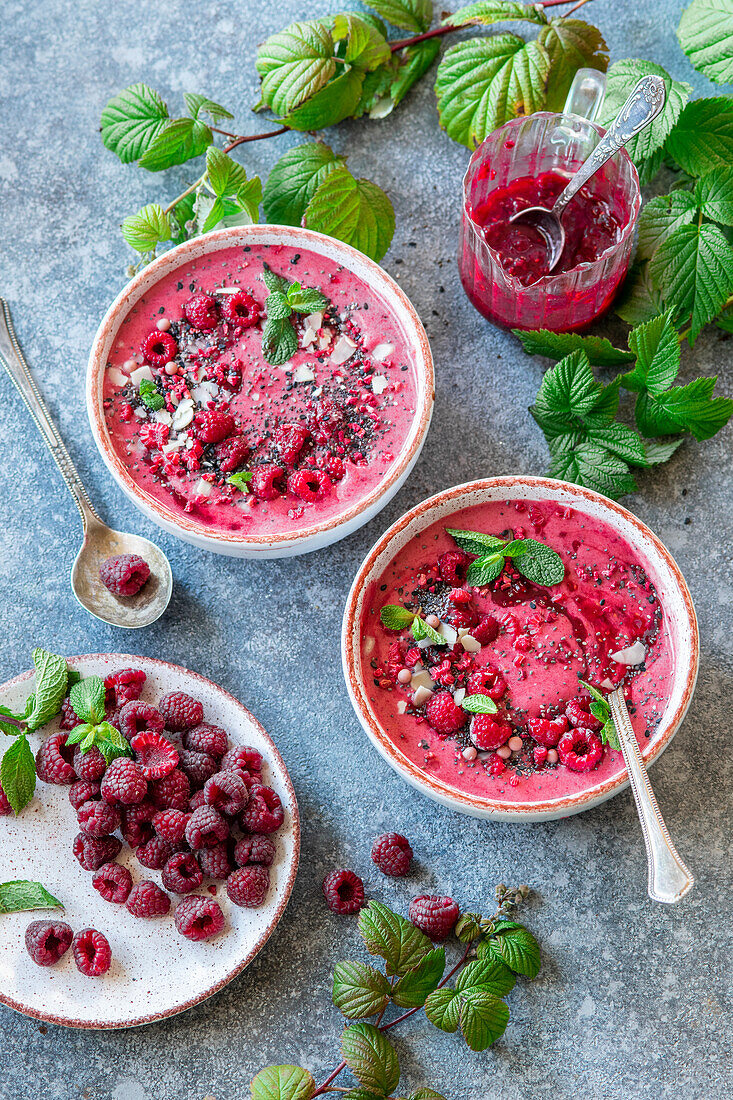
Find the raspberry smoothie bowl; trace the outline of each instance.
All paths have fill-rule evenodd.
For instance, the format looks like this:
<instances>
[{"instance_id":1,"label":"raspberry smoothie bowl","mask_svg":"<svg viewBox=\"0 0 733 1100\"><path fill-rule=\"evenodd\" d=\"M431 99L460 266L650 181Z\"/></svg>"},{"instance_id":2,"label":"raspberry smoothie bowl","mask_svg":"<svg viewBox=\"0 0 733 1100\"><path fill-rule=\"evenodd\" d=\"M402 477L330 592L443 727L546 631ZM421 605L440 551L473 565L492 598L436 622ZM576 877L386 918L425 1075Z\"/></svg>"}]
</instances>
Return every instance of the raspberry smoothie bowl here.
<instances>
[{"instance_id":1,"label":"raspberry smoothie bowl","mask_svg":"<svg viewBox=\"0 0 733 1100\"><path fill-rule=\"evenodd\" d=\"M424 330L406 296L378 266L342 242L293 227L248 226L213 233L175 248L139 274L111 306L94 343L88 374L88 402L93 431L103 458L125 491L144 512L168 530L200 546L236 556L282 556L319 548L349 533L373 516L400 487L418 456L429 424L433 397L432 361Z\"/></svg>"},{"instance_id":2,"label":"raspberry smoothie bowl","mask_svg":"<svg viewBox=\"0 0 733 1100\"><path fill-rule=\"evenodd\" d=\"M380 752L401 775L437 800L468 813L518 820L558 818L599 803L626 784L626 773L605 695L622 685L644 758L649 762L665 748L685 714L697 672L697 626L689 593L675 563L653 534L625 509L584 488L540 478L507 476L446 491L418 506L389 530L368 556L351 590L344 621L343 656L347 684L359 719Z\"/></svg>"}]
</instances>

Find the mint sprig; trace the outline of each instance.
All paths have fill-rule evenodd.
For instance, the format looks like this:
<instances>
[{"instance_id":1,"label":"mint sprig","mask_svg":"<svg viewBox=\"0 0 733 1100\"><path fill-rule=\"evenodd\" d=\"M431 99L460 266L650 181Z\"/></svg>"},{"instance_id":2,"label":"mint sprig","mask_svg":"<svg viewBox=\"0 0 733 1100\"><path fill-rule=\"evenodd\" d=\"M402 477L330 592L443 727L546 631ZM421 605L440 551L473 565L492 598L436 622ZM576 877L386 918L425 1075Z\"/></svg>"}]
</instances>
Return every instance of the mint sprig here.
<instances>
[{"instance_id":1,"label":"mint sprig","mask_svg":"<svg viewBox=\"0 0 733 1100\"><path fill-rule=\"evenodd\" d=\"M480 532L451 528L446 528L447 532L464 551L480 555L468 566L467 581L470 585L481 586L491 583L501 574L507 559L511 559L517 571L534 583L543 586L551 586L561 582L565 574L565 568L561 556L549 546L531 538L513 539L503 539Z\"/></svg>"},{"instance_id":2,"label":"mint sprig","mask_svg":"<svg viewBox=\"0 0 733 1100\"><path fill-rule=\"evenodd\" d=\"M496 703L488 696L482 693L477 693L463 697L461 705L463 709L472 714L490 714L497 713L498 709Z\"/></svg>"},{"instance_id":3,"label":"mint sprig","mask_svg":"<svg viewBox=\"0 0 733 1100\"><path fill-rule=\"evenodd\" d=\"M271 270L268 265L264 263L263 280L269 292L265 304L267 315L262 338L262 351L266 360L275 365L282 365L294 355L298 348L297 334L292 317L293 313L309 313L325 310L330 302L323 293L313 288L305 288L298 282L291 282Z\"/></svg>"},{"instance_id":4,"label":"mint sprig","mask_svg":"<svg viewBox=\"0 0 733 1100\"><path fill-rule=\"evenodd\" d=\"M165 408L165 398L154 382L148 379L141 379L139 387L139 395L144 404L152 411L157 411Z\"/></svg>"},{"instance_id":5,"label":"mint sprig","mask_svg":"<svg viewBox=\"0 0 733 1100\"><path fill-rule=\"evenodd\" d=\"M28 880L14 880L0 883L0 914L41 909L63 908L63 903L56 898L39 882Z\"/></svg>"}]
</instances>

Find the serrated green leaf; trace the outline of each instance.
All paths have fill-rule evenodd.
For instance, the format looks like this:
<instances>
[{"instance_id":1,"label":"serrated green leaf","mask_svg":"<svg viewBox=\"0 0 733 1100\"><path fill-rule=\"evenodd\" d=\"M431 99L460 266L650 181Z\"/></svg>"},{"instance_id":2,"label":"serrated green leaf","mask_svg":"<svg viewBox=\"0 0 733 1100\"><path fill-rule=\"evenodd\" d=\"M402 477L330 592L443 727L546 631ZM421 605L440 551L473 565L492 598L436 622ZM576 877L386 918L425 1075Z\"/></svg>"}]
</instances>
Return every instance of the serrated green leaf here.
<instances>
[{"instance_id":1,"label":"serrated green leaf","mask_svg":"<svg viewBox=\"0 0 733 1100\"><path fill-rule=\"evenodd\" d=\"M522 21L543 25L547 23L547 18L540 7L532 4L525 4L517 0L478 0L445 16L441 22L452 26L489 25L499 22Z\"/></svg>"},{"instance_id":2,"label":"serrated green leaf","mask_svg":"<svg viewBox=\"0 0 733 1100\"><path fill-rule=\"evenodd\" d=\"M141 379L139 387L139 395L146 407L154 411L160 410L165 407L165 398L154 382L147 379Z\"/></svg>"},{"instance_id":3,"label":"serrated green leaf","mask_svg":"<svg viewBox=\"0 0 733 1100\"><path fill-rule=\"evenodd\" d=\"M613 423L600 428L590 428L587 434L587 440L592 443L598 444L630 465L638 467L644 467L648 466L644 445L637 432L625 425Z\"/></svg>"},{"instance_id":4,"label":"serrated green leaf","mask_svg":"<svg viewBox=\"0 0 733 1100\"><path fill-rule=\"evenodd\" d=\"M546 49L551 66L545 109L561 113L574 78L579 69L589 67L602 72L607 71L609 58L608 47L599 29L581 20L562 18L552 21L540 30L538 41Z\"/></svg>"},{"instance_id":5,"label":"serrated green leaf","mask_svg":"<svg viewBox=\"0 0 733 1100\"><path fill-rule=\"evenodd\" d=\"M701 225L685 225L678 228L659 246L650 262L650 274L666 302L675 306L685 314L692 314L690 337L691 344L705 325L718 314L733 291L733 250L719 226L706 223Z\"/></svg>"},{"instance_id":6,"label":"serrated green leaf","mask_svg":"<svg viewBox=\"0 0 733 1100\"><path fill-rule=\"evenodd\" d=\"M139 159L139 165L152 172L157 172L183 163L204 153L213 140L212 131L202 122L187 117L173 120L151 141L146 151Z\"/></svg>"},{"instance_id":7,"label":"serrated green leaf","mask_svg":"<svg viewBox=\"0 0 733 1100\"><path fill-rule=\"evenodd\" d=\"M467 1044L473 1051L481 1051L486 1049L496 1041L505 1032L509 1017L509 1010L504 1001L487 992L477 989L469 989L461 994L460 1020L462 1033Z\"/></svg>"},{"instance_id":8,"label":"serrated green leaf","mask_svg":"<svg viewBox=\"0 0 733 1100\"><path fill-rule=\"evenodd\" d=\"M0 914L41 909L63 908L63 904L48 891L41 883L28 880L14 880L0 883Z\"/></svg>"},{"instance_id":9,"label":"serrated green leaf","mask_svg":"<svg viewBox=\"0 0 733 1100\"><path fill-rule=\"evenodd\" d=\"M387 630L394 631L401 631L412 625L416 613L412 612L400 605L391 604L383 606L380 612L380 620L382 624Z\"/></svg>"},{"instance_id":10,"label":"serrated green leaf","mask_svg":"<svg viewBox=\"0 0 733 1100\"><path fill-rule=\"evenodd\" d=\"M343 1094L345 1100L385 1100L383 1094L375 1092L371 1090L357 1086Z\"/></svg>"},{"instance_id":11,"label":"serrated green leaf","mask_svg":"<svg viewBox=\"0 0 733 1100\"><path fill-rule=\"evenodd\" d=\"M673 80L662 67L654 63L638 59L626 59L615 63L608 69L606 93L596 122L606 129L614 119L640 78L647 75L657 75L664 79L667 95L663 109L652 122L626 144L626 149L637 167L642 166L657 150L661 149L670 133L677 122L690 94L691 88L688 84Z\"/></svg>"},{"instance_id":12,"label":"serrated green leaf","mask_svg":"<svg viewBox=\"0 0 733 1100\"><path fill-rule=\"evenodd\" d=\"M547 545L531 538L526 538L522 540L524 551L519 557L512 557L513 564L520 573L535 584L546 586L550 586L561 583L565 574L564 564L559 554Z\"/></svg>"},{"instance_id":13,"label":"serrated green leaf","mask_svg":"<svg viewBox=\"0 0 733 1100\"><path fill-rule=\"evenodd\" d=\"M635 490L636 484L625 462L597 443L581 442L571 449L553 453L549 471L550 476L585 486L614 499L619 496Z\"/></svg>"},{"instance_id":14,"label":"serrated green leaf","mask_svg":"<svg viewBox=\"0 0 733 1100\"><path fill-rule=\"evenodd\" d=\"M426 1087L422 1087L412 1092L407 1100L446 1100L445 1097L434 1090Z\"/></svg>"},{"instance_id":15,"label":"serrated green leaf","mask_svg":"<svg viewBox=\"0 0 733 1100\"><path fill-rule=\"evenodd\" d=\"M334 42L345 41L344 61L358 68L368 72L391 60L391 50L384 36L374 25L351 12L337 14L333 19L331 33Z\"/></svg>"},{"instance_id":16,"label":"serrated green leaf","mask_svg":"<svg viewBox=\"0 0 733 1100\"><path fill-rule=\"evenodd\" d=\"M221 197L233 195L248 182L247 175L245 168L220 149L211 145L207 150L206 157L207 174L209 183L215 195Z\"/></svg>"},{"instance_id":17,"label":"serrated green leaf","mask_svg":"<svg viewBox=\"0 0 733 1100\"><path fill-rule=\"evenodd\" d=\"M460 1002L454 990L447 987L442 987L432 992L425 1001L425 1012L428 1019L434 1026L445 1032L454 1033L458 1028L460 1013Z\"/></svg>"},{"instance_id":18,"label":"serrated green leaf","mask_svg":"<svg viewBox=\"0 0 733 1100\"><path fill-rule=\"evenodd\" d=\"M233 119L234 115L230 111L219 104L202 95L198 94L183 92L184 101L191 116L195 119L200 120L202 114L207 114L213 122L217 122L227 119Z\"/></svg>"},{"instance_id":19,"label":"serrated green leaf","mask_svg":"<svg viewBox=\"0 0 733 1100\"><path fill-rule=\"evenodd\" d=\"M358 1023L345 1028L341 1040L341 1052L344 1060L362 1086L384 1096L388 1096L397 1086L400 1075L399 1062L394 1048L385 1035L372 1025L367 1023Z\"/></svg>"},{"instance_id":20,"label":"serrated green leaf","mask_svg":"<svg viewBox=\"0 0 733 1100\"><path fill-rule=\"evenodd\" d=\"M392 999L397 1006L405 1008L418 1007L423 1005L427 997L437 986L443 975L446 961L444 948L438 946L424 956L417 965L400 978L396 985L392 994Z\"/></svg>"},{"instance_id":21,"label":"serrated green leaf","mask_svg":"<svg viewBox=\"0 0 733 1100\"><path fill-rule=\"evenodd\" d=\"M381 260L390 245L395 227L394 212L391 202L384 192L369 180L355 179L345 167L339 167L330 173L318 188L307 206L303 220L304 227L330 235L351 245L377 261Z\"/></svg>"},{"instance_id":22,"label":"serrated green leaf","mask_svg":"<svg viewBox=\"0 0 733 1100\"><path fill-rule=\"evenodd\" d=\"M274 272L267 264L263 264L263 271L262 278L265 285L269 292L274 292L279 291L286 295L289 285L288 280L282 276Z\"/></svg>"},{"instance_id":23,"label":"serrated green leaf","mask_svg":"<svg viewBox=\"0 0 733 1100\"><path fill-rule=\"evenodd\" d=\"M436 645L447 645L446 641L440 633L426 622L420 615L416 615L413 619L411 630L414 639L419 642L426 638Z\"/></svg>"},{"instance_id":24,"label":"serrated green leaf","mask_svg":"<svg viewBox=\"0 0 733 1100\"><path fill-rule=\"evenodd\" d=\"M677 332L671 322L670 313L666 312L648 322L637 327L630 334L629 345L636 358L634 369L621 377L621 383L626 389L637 392L646 390L655 395L669 388L678 374L680 365L680 346Z\"/></svg>"},{"instance_id":25,"label":"serrated green leaf","mask_svg":"<svg viewBox=\"0 0 733 1100\"><path fill-rule=\"evenodd\" d=\"M168 123L168 111L166 105L156 91L142 83L136 83L124 89L110 100L103 109L100 121L102 142L106 148L115 153L123 163L129 163L139 159L149 148Z\"/></svg>"},{"instance_id":26,"label":"serrated green leaf","mask_svg":"<svg viewBox=\"0 0 733 1100\"><path fill-rule=\"evenodd\" d=\"M503 548L506 544L506 540L486 533L452 528L446 528L446 533L454 539L460 548L468 552L483 555L490 551L494 551Z\"/></svg>"},{"instance_id":27,"label":"serrated green leaf","mask_svg":"<svg viewBox=\"0 0 733 1100\"><path fill-rule=\"evenodd\" d=\"M467 583L478 587L489 584L499 576L504 568L505 559L502 553L496 553L480 557L469 565L466 577Z\"/></svg>"},{"instance_id":28,"label":"serrated green leaf","mask_svg":"<svg viewBox=\"0 0 733 1100\"><path fill-rule=\"evenodd\" d=\"M733 0L693 0L684 11L677 30L677 36L681 47L696 69L713 82L723 84L733 82Z\"/></svg>"},{"instance_id":29,"label":"serrated green leaf","mask_svg":"<svg viewBox=\"0 0 733 1100\"><path fill-rule=\"evenodd\" d=\"M299 313L308 314L325 310L329 303L329 299L321 292L315 288L303 287L297 283L293 283L289 288L287 294L287 301L291 308Z\"/></svg>"},{"instance_id":30,"label":"serrated green leaf","mask_svg":"<svg viewBox=\"0 0 733 1100\"><path fill-rule=\"evenodd\" d=\"M481 714L496 713L498 709L496 704L493 699L486 695L481 693L475 693L464 697L461 707L469 713L474 714Z\"/></svg>"},{"instance_id":31,"label":"serrated green leaf","mask_svg":"<svg viewBox=\"0 0 733 1100\"><path fill-rule=\"evenodd\" d=\"M648 262L633 265L623 285L614 307L616 314L629 325L635 325L648 321L663 311L664 305L658 289L652 284Z\"/></svg>"},{"instance_id":32,"label":"serrated green leaf","mask_svg":"<svg viewBox=\"0 0 733 1100\"><path fill-rule=\"evenodd\" d=\"M171 228L168 216L159 204L148 204L136 213L125 218L122 223L121 229L122 235L129 245L138 252L143 253L154 251L157 244L169 240L171 236Z\"/></svg>"},{"instance_id":33,"label":"serrated green leaf","mask_svg":"<svg viewBox=\"0 0 733 1100\"><path fill-rule=\"evenodd\" d=\"M633 360L633 355L627 350L614 347L607 338L594 336L584 336L577 333L558 333L543 329L530 331L514 329L513 333L520 341L525 351L531 355L538 355L557 360L575 351L584 351L591 365L606 366L620 365Z\"/></svg>"},{"instance_id":34,"label":"serrated green leaf","mask_svg":"<svg viewBox=\"0 0 733 1100\"><path fill-rule=\"evenodd\" d=\"M268 37L257 51L256 68L261 80L261 93L263 102L278 114L285 115L318 93L332 78L336 70L334 55L334 43L328 30L319 19L306 22L293 22L282 31Z\"/></svg>"},{"instance_id":35,"label":"serrated green leaf","mask_svg":"<svg viewBox=\"0 0 733 1100\"><path fill-rule=\"evenodd\" d=\"M701 176L716 167L728 167L733 161L733 96L721 96L694 100L686 106L666 142L666 151L689 176Z\"/></svg>"},{"instance_id":36,"label":"serrated green leaf","mask_svg":"<svg viewBox=\"0 0 733 1100\"><path fill-rule=\"evenodd\" d=\"M251 1092L252 1100L310 1100L316 1089L316 1084L311 1074L306 1070L293 1065L283 1065L279 1066L269 1066L259 1072L251 1082Z\"/></svg>"},{"instance_id":37,"label":"serrated green leaf","mask_svg":"<svg viewBox=\"0 0 733 1100\"><path fill-rule=\"evenodd\" d=\"M645 440L644 445L647 462L650 466L660 464L668 461L685 440L682 436L678 438L667 442L661 442L653 440Z\"/></svg>"},{"instance_id":38,"label":"serrated green leaf","mask_svg":"<svg viewBox=\"0 0 733 1100\"><path fill-rule=\"evenodd\" d=\"M269 175L264 189L263 202L265 216L268 222L289 225L300 225L308 203L319 186L331 171L345 164L345 158L334 154L328 146L319 142L311 142L291 148L276 162Z\"/></svg>"},{"instance_id":39,"label":"serrated green leaf","mask_svg":"<svg viewBox=\"0 0 733 1100\"><path fill-rule=\"evenodd\" d=\"M262 342L263 355L268 362L275 365L281 365L290 360L298 348L297 336L291 320L289 315L279 319L268 318L263 329Z\"/></svg>"},{"instance_id":40,"label":"serrated green leaf","mask_svg":"<svg viewBox=\"0 0 733 1100\"><path fill-rule=\"evenodd\" d=\"M593 410L601 395L601 388L594 377L585 351L577 350L566 356L545 373L534 405L531 411L540 426L561 427L566 430L577 427L579 418Z\"/></svg>"},{"instance_id":41,"label":"serrated green leaf","mask_svg":"<svg viewBox=\"0 0 733 1100\"><path fill-rule=\"evenodd\" d=\"M539 973L541 962L540 948L535 938L524 926L511 922L505 922L495 934L487 937L484 943L488 944L488 950L497 956L513 971L532 979Z\"/></svg>"},{"instance_id":42,"label":"serrated green leaf","mask_svg":"<svg viewBox=\"0 0 733 1100\"><path fill-rule=\"evenodd\" d=\"M94 675L85 678L72 686L69 695L71 706L78 717L83 721L95 724L103 720L105 712L106 691L104 682L101 677Z\"/></svg>"},{"instance_id":43,"label":"serrated green leaf","mask_svg":"<svg viewBox=\"0 0 733 1100\"><path fill-rule=\"evenodd\" d=\"M32 797L36 783L35 761L25 734L20 734L13 741L5 752L0 763L0 785L15 814L19 814Z\"/></svg>"},{"instance_id":44,"label":"serrated green leaf","mask_svg":"<svg viewBox=\"0 0 733 1100\"><path fill-rule=\"evenodd\" d=\"M652 437L688 431L700 441L710 438L726 425L733 412L733 399L712 396L717 377L700 377L684 386L673 387L656 397L646 393L640 394L636 402L635 413L637 425L644 436Z\"/></svg>"},{"instance_id":45,"label":"serrated green leaf","mask_svg":"<svg viewBox=\"0 0 733 1100\"><path fill-rule=\"evenodd\" d=\"M404 30L422 33L428 29L432 20L433 12L432 0L365 0L366 4L380 16L394 26Z\"/></svg>"},{"instance_id":46,"label":"serrated green leaf","mask_svg":"<svg viewBox=\"0 0 733 1100\"><path fill-rule=\"evenodd\" d=\"M365 75L363 71L355 68L349 68L296 108L281 117L281 122L292 129L303 131L309 131L328 128L353 115L357 109L361 96Z\"/></svg>"},{"instance_id":47,"label":"serrated green leaf","mask_svg":"<svg viewBox=\"0 0 733 1100\"><path fill-rule=\"evenodd\" d=\"M71 745L78 744L87 737L87 735L95 728L90 723L86 722L87 723L81 723L74 727L67 735L66 745Z\"/></svg>"},{"instance_id":48,"label":"serrated green leaf","mask_svg":"<svg viewBox=\"0 0 733 1100\"><path fill-rule=\"evenodd\" d=\"M658 247L662 243L680 226L691 223L696 213L698 204L690 191L675 191L668 195L657 196L645 204L639 217L638 228L637 260L649 259Z\"/></svg>"},{"instance_id":49,"label":"serrated green leaf","mask_svg":"<svg viewBox=\"0 0 733 1100\"><path fill-rule=\"evenodd\" d=\"M377 1014L385 1008L389 1000L390 984L384 975L372 967L363 963L346 961L338 964L334 972L332 995L334 1005L349 1019L361 1019Z\"/></svg>"},{"instance_id":50,"label":"serrated green leaf","mask_svg":"<svg viewBox=\"0 0 733 1100\"><path fill-rule=\"evenodd\" d=\"M733 167L719 167L705 174L696 184L694 198L705 216L722 225L733 226Z\"/></svg>"},{"instance_id":51,"label":"serrated green leaf","mask_svg":"<svg viewBox=\"0 0 733 1100\"><path fill-rule=\"evenodd\" d=\"M33 731L48 723L59 711L68 686L68 669L64 658L37 647L32 654L35 670L35 686L33 708L26 718L27 731Z\"/></svg>"},{"instance_id":52,"label":"serrated green leaf","mask_svg":"<svg viewBox=\"0 0 733 1100\"><path fill-rule=\"evenodd\" d=\"M452 139L473 149L490 133L510 119L542 110L545 104L546 84L550 69L549 55L536 40L527 42L513 34L500 34L485 38L474 38L457 44L447 50L438 68L435 87L441 126Z\"/></svg>"},{"instance_id":53,"label":"serrated green leaf","mask_svg":"<svg viewBox=\"0 0 733 1100\"><path fill-rule=\"evenodd\" d=\"M513 989L516 979L513 972L500 958L491 955L486 958L480 958L467 964L461 971L456 982L456 991L460 992L472 987L491 993L498 997L504 997Z\"/></svg>"},{"instance_id":54,"label":"serrated green leaf","mask_svg":"<svg viewBox=\"0 0 733 1100\"><path fill-rule=\"evenodd\" d=\"M287 298L286 294L279 291L274 291L267 296L266 304L267 316L269 320L278 321L291 317L292 310Z\"/></svg>"},{"instance_id":55,"label":"serrated green leaf","mask_svg":"<svg viewBox=\"0 0 733 1100\"><path fill-rule=\"evenodd\" d=\"M429 938L407 920L380 903L373 900L359 912L358 929L370 954L380 956L385 960L387 973L401 977L418 964L422 958L433 950L433 945Z\"/></svg>"},{"instance_id":56,"label":"serrated green leaf","mask_svg":"<svg viewBox=\"0 0 733 1100\"><path fill-rule=\"evenodd\" d=\"M195 217L194 210L196 196L192 193L177 201L169 217L169 232L174 243L179 243L190 238L190 230L187 223L193 222Z\"/></svg>"},{"instance_id":57,"label":"serrated green leaf","mask_svg":"<svg viewBox=\"0 0 733 1100\"><path fill-rule=\"evenodd\" d=\"M440 42L436 39L429 39L397 52L395 56L398 65L396 73L389 87L389 94L394 106L398 105L406 96L410 90L431 68L440 52ZM385 112L378 113L373 107L370 111L370 117L384 117Z\"/></svg>"}]
</instances>

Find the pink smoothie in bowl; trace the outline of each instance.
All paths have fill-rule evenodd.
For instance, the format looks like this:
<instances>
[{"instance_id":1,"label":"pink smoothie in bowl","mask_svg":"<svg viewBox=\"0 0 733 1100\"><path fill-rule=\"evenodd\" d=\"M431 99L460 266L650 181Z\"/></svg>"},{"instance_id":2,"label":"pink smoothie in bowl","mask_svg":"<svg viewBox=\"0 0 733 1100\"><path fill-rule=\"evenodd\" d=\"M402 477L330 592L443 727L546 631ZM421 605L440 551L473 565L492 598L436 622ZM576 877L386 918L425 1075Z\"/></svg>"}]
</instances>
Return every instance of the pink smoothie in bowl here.
<instances>
[{"instance_id":1,"label":"pink smoothie in bowl","mask_svg":"<svg viewBox=\"0 0 733 1100\"><path fill-rule=\"evenodd\" d=\"M210 235L174 250L143 272L113 308L97 339L90 369L91 419L105 460L134 500L179 535L222 552L246 555L248 548L268 554L300 552L342 537L376 512L407 476L427 430L432 403L432 366L424 332L404 295L377 266L347 246L307 231L255 226ZM292 354L282 363L269 362L263 350L263 332L269 317L267 275L279 277L283 290L294 283L324 296L317 308L292 311Z\"/></svg>"},{"instance_id":2,"label":"pink smoothie in bowl","mask_svg":"<svg viewBox=\"0 0 733 1100\"><path fill-rule=\"evenodd\" d=\"M666 552L652 535L640 545L632 526L647 530L618 505L572 485L550 492L551 481L527 478L492 491L488 496L464 486L433 499L459 494L461 507L452 509L447 499L437 511L427 501L388 533L362 569L348 606L344 635L345 665L353 699L362 723L394 767L428 793L468 812L517 818L561 816L606 797L625 782L623 755L612 747L588 685L603 695L622 684L635 731L645 757L651 760L671 735L670 726L681 692L684 709L695 675L679 677L696 657L696 629L689 594ZM498 562L484 582L471 567L481 554L496 553L492 538L514 547L517 555ZM529 548L543 556L549 547L552 570L545 583L522 555ZM615 512L632 523L620 526ZM545 492L532 495L532 482ZM660 570L658 547L666 558Z\"/></svg>"}]
</instances>

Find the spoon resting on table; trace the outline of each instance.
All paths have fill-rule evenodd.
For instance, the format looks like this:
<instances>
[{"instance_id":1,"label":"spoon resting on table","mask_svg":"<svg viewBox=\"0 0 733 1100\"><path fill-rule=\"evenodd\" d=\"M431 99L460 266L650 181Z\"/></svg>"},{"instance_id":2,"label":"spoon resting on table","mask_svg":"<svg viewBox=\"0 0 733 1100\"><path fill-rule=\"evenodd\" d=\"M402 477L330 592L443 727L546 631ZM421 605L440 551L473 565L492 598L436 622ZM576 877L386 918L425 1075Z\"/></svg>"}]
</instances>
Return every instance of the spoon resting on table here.
<instances>
[{"instance_id":1,"label":"spoon resting on table","mask_svg":"<svg viewBox=\"0 0 733 1100\"><path fill-rule=\"evenodd\" d=\"M156 621L168 606L172 590L172 575L168 559L156 544L145 538L111 529L99 517L79 476L26 363L14 331L7 303L0 297L0 360L24 401L55 460L80 512L83 530L83 542L71 570L71 587L76 598L89 613L114 627L141 628ZM121 554L137 554L150 566L150 576L138 593L132 596L115 597L100 580L99 567L107 559Z\"/></svg>"},{"instance_id":2,"label":"spoon resting on table","mask_svg":"<svg viewBox=\"0 0 733 1100\"><path fill-rule=\"evenodd\" d=\"M548 251L548 274L552 272L560 261L565 245L565 232L561 218L570 201L581 188L616 152L650 124L663 108L666 97L666 88L663 78L653 75L643 77L636 85L609 128L594 150L573 176L550 209L540 206L529 207L516 213L509 219L510 223L532 226L544 238Z\"/></svg>"}]
</instances>

